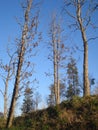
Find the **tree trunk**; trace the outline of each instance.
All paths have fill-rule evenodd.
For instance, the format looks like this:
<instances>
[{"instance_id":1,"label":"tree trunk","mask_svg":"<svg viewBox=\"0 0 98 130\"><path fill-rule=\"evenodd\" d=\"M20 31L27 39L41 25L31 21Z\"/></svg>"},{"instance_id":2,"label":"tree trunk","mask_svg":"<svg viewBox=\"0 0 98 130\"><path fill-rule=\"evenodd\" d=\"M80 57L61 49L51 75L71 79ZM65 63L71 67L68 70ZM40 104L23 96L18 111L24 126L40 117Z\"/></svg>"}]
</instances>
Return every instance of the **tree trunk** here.
<instances>
[{"instance_id":1,"label":"tree trunk","mask_svg":"<svg viewBox=\"0 0 98 130\"><path fill-rule=\"evenodd\" d=\"M7 97L8 87L9 75L9 71L8 74L5 84L4 99L4 118L6 121L7 115Z\"/></svg>"},{"instance_id":2,"label":"tree trunk","mask_svg":"<svg viewBox=\"0 0 98 130\"><path fill-rule=\"evenodd\" d=\"M25 50L26 38L28 31L28 27L29 15L30 7L31 9L32 0L29 0L28 3L27 8L25 14L25 19L24 28L22 33L21 48L18 50L20 50L19 55L18 64L16 76L14 87L12 98L11 104L10 107L7 121L6 125L6 129L7 128L11 127L14 115L14 112L17 99L18 95L18 92L20 80L21 71L23 63Z\"/></svg>"},{"instance_id":3,"label":"tree trunk","mask_svg":"<svg viewBox=\"0 0 98 130\"><path fill-rule=\"evenodd\" d=\"M88 79L88 45L86 36L85 32L85 28L83 26L81 15L81 9L80 0L78 0L77 9L77 19L79 23L81 33L83 41L84 53L83 69L83 81L84 93L83 91L84 96L89 96L90 94L89 77Z\"/></svg>"},{"instance_id":4,"label":"tree trunk","mask_svg":"<svg viewBox=\"0 0 98 130\"><path fill-rule=\"evenodd\" d=\"M59 76L58 74L57 83L57 104L61 103L60 102L60 83Z\"/></svg>"},{"instance_id":5,"label":"tree trunk","mask_svg":"<svg viewBox=\"0 0 98 130\"><path fill-rule=\"evenodd\" d=\"M8 101L7 98L8 100L8 84L10 77L10 70L11 72L10 66L8 72L7 77L5 82L5 86L4 97L4 118L6 121L7 117L7 107L8 103L7 105ZM11 62L11 61L10 60L10 62Z\"/></svg>"},{"instance_id":6,"label":"tree trunk","mask_svg":"<svg viewBox=\"0 0 98 130\"><path fill-rule=\"evenodd\" d=\"M84 92L83 95L85 96L89 96L90 94L90 88L88 74L88 44L86 44L88 43L84 44L84 55L83 68L84 68L83 75L83 80L84 80L83 84L84 88Z\"/></svg>"},{"instance_id":7,"label":"tree trunk","mask_svg":"<svg viewBox=\"0 0 98 130\"><path fill-rule=\"evenodd\" d=\"M55 102L56 105L60 103L60 84L59 81L60 83L59 76L59 71L60 67L59 69L60 61L60 57L61 59L60 54L60 46L61 38L60 40L61 32L61 28L59 24L58 24L56 20L56 16L54 13L52 20L51 26L51 30L50 31L52 32L50 32L52 40L52 47L53 51L52 49L53 53L53 61L54 71L53 69L54 73L54 88Z\"/></svg>"},{"instance_id":8,"label":"tree trunk","mask_svg":"<svg viewBox=\"0 0 98 130\"><path fill-rule=\"evenodd\" d=\"M60 51L59 53L60 43L60 29L58 27L58 33L59 37L58 35L57 46L57 60L56 58L57 62L57 104L60 104L60 86L59 73L59 67L60 57L60 53L59 55Z\"/></svg>"},{"instance_id":9,"label":"tree trunk","mask_svg":"<svg viewBox=\"0 0 98 130\"><path fill-rule=\"evenodd\" d=\"M56 44L54 40L53 45L53 60L54 64L53 62L54 66L54 87L55 97L55 101L57 105L57 68L56 55Z\"/></svg>"}]
</instances>

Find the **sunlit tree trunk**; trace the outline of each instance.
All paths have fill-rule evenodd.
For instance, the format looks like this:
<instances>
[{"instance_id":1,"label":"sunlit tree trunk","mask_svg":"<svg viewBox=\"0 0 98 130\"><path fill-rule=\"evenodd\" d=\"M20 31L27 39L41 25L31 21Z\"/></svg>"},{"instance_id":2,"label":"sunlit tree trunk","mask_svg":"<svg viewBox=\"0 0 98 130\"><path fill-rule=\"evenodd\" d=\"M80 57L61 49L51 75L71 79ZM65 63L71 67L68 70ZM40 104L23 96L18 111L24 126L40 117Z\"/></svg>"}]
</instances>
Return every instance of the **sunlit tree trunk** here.
<instances>
[{"instance_id":1,"label":"sunlit tree trunk","mask_svg":"<svg viewBox=\"0 0 98 130\"><path fill-rule=\"evenodd\" d=\"M61 103L60 102L60 82L59 71L60 67L59 69L60 56L60 53L59 55L60 51L59 49L60 47L60 28L58 27L57 31L58 35L57 44L57 104Z\"/></svg>"},{"instance_id":2,"label":"sunlit tree trunk","mask_svg":"<svg viewBox=\"0 0 98 130\"><path fill-rule=\"evenodd\" d=\"M52 42L53 42L53 66L54 66L54 92L55 92L55 101L57 105L57 60L56 59L57 56L56 56L57 55L57 50L56 50L56 41L55 41L55 36L56 34L53 34ZM54 31L54 30L53 30ZM53 33L54 33L54 32Z\"/></svg>"},{"instance_id":3,"label":"sunlit tree trunk","mask_svg":"<svg viewBox=\"0 0 98 130\"><path fill-rule=\"evenodd\" d=\"M2 74L0 74L1 77L4 83L4 93L0 88L0 90L2 93L4 100L4 119L6 120L7 119L8 105L8 92L9 82L11 79L14 73L14 69L13 62L14 62L13 57L15 55L10 55L7 49L7 52L10 57L9 63L8 64L4 64L2 61L0 64L0 68L2 72Z\"/></svg>"},{"instance_id":4,"label":"sunlit tree trunk","mask_svg":"<svg viewBox=\"0 0 98 130\"><path fill-rule=\"evenodd\" d=\"M60 67L64 65L64 61L66 56L65 55L65 47L63 41L63 30L61 26L61 22L60 19L57 18L55 13L54 12L52 19L51 25L50 28L50 32L49 32L51 40L50 42L50 46L52 49L52 56L51 53L49 58L53 63L53 70L54 76L53 74L54 78L53 76L54 80L54 89L55 101L56 105L60 103Z\"/></svg>"},{"instance_id":5,"label":"sunlit tree trunk","mask_svg":"<svg viewBox=\"0 0 98 130\"><path fill-rule=\"evenodd\" d=\"M7 95L8 91L8 87L9 75L9 71L6 79L5 85L4 98L4 118L6 121L7 115L7 105L8 105L7 103L8 99L7 101L8 97L8 93Z\"/></svg>"},{"instance_id":6,"label":"sunlit tree trunk","mask_svg":"<svg viewBox=\"0 0 98 130\"><path fill-rule=\"evenodd\" d=\"M22 35L21 42L21 46L19 54L18 64L17 69L15 82L14 87L12 98L10 107L8 116L7 120L6 127L7 128L11 127L13 119L15 107L18 95L18 91L19 87L20 79L21 72L24 59L25 47L26 41L26 37L28 33L28 28L29 16L29 12L31 8L32 2L34 0L29 0L28 3L27 8L25 12L25 21L23 30Z\"/></svg>"},{"instance_id":7,"label":"sunlit tree trunk","mask_svg":"<svg viewBox=\"0 0 98 130\"><path fill-rule=\"evenodd\" d=\"M55 98L56 104L59 104L60 102L60 92L59 88L60 90L59 83L59 57L58 59L59 53L59 46L57 33L58 33L57 27L58 28L56 24L56 19L54 16L52 26L53 31L52 29L53 33L52 31L52 37L53 51L53 57L54 71L54 86Z\"/></svg>"},{"instance_id":8,"label":"sunlit tree trunk","mask_svg":"<svg viewBox=\"0 0 98 130\"><path fill-rule=\"evenodd\" d=\"M65 6L64 10L69 17L73 19L73 20L69 27L74 28L75 30L79 30L81 34L83 43L83 49L84 47L83 54L83 95L85 96L89 96L90 94L90 87L88 75L88 42L92 40L96 40L97 37L98 39L98 36L96 34L90 37L88 36L87 38L87 34L90 28L90 30L93 29L91 30L97 29L96 22L92 23L94 22L92 20L96 18L95 15L98 8L98 2L93 0L86 1L84 0L64 0L64 8Z\"/></svg>"},{"instance_id":9,"label":"sunlit tree trunk","mask_svg":"<svg viewBox=\"0 0 98 130\"><path fill-rule=\"evenodd\" d=\"M88 70L88 45L85 31L85 28L83 27L81 15L81 9L80 0L78 0L77 9L77 17L79 24L82 37L83 41L84 53L83 68L83 82L84 92L84 96L89 96L90 94L90 87L89 83Z\"/></svg>"}]
</instances>

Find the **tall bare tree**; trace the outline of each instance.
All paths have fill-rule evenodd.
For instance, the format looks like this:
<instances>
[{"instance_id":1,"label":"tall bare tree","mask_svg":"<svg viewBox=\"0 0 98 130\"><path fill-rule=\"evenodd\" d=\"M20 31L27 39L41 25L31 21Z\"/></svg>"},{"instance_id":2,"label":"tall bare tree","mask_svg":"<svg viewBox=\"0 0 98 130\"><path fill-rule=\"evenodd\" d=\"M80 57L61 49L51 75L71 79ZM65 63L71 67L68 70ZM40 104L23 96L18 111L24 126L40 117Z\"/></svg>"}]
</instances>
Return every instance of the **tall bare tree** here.
<instances>
[{"instance_id":1,"label":"tall bare tree","mask_svg":"<svg viewBox=\"0 0 98 130\"><path fill-rule=\"evenodd\" d=\"M58 104L59 102L57 98L58 98L57 95L58 91L57 93L57 77L58 79L57 72L57 67L58 69L57 64L57 45L56 32L57 34L56 25L55 16L53 16L52 21L50 27L49 36L50 34L51 39L50 46L52 49L53 55L51 56L50 54L48 58L51 60L52 60L53 64L53 69L54 73L53 71L54 83L54 87L55 99L55 103Z\"/></svg>"},{"instance_id":2,"label":"tall bare tree","mask_svg":"<svg viewBox=\"0 0 98 130\"><path fill-rule=\"evenodd\" d=\"M57 17L55 13L52 18L52 20L50 26L50 33L49 31L50 38L50 45L49 43L52 53L53 54L50 54L48 58L53 62L53 69L54 85L55 99L55 103L58 104L60 103L60 68L65 65L62 63L65 61L66 57L66 51L68 50L67 46L66 48L63 41L64 39L63 40L64 33L63 35L64 31L61 26L61 20L57 19Z\"/></svg>"},{"instance_id":3,"label":"tall bare tree","mask_svg":"<svg viewBox=\"0 0 98 130\"><path fill-rule=\"evenodd\" d=\"M22 68L23 70L23 65L25 61L26 60L24 60L26 56L24 55L28 52L26 51L30 51L31 53L32 49L30 48L29 50L28 47L31 46L36 47L38 43L36 42L35 41L35 35L37 31L36 28L37 30L37 23L38 25L37 18L36 16L31 17L33 16L31 15L30 14L33 2L33 0L26 0L26 5L24 6L23 7L25 11L24 16L24 25L21 27L23 28L22 32L22 36L20 40L19 41L17 52L18 52L17 64L17 68L16 73L15 82L13 92L11 103L8 116L7 120L6 127L7 128L11 127L13 119L15 107L19 92L20 87L19 89L19 87L21 79L22 78L23 80L24 76L28 77L28 75L31 75L27 72L23 74L21 73L23 73ZM28 61L27 65L28 67L30 63ZM32 44L27 44L29 42ZM33 44L32 42L33 39Z\"/></svg>"},{"instance_id":4,"label":"tall bare tree","mask_svg":"<svg viewBox=\"0 0 98 130\"><path fill-rule=\"evenodd\" d=\"M93 23L92 25L91 18L92 17L95 10L95 8L98 8L95 6L96 1L88 0L90 1L80 0L68 0L70 1L64 0L65 5L64 9L67 15L68 15L72 18L73 18L74 21L73 22L70 26L70 27L74 26L77 31L77 29L80 30L83 43L84 52L83 57L84 55L83 62L83 84L84 88L83 93L84 91L84 96L89 96L90 94L90 87L88 75L88 44L89 40L92 40L96 38L97 37L89 38L87 36L87 30L90 26L91 25L92 27L96 27L95 26Z\"/></svg>"}]
</instances>

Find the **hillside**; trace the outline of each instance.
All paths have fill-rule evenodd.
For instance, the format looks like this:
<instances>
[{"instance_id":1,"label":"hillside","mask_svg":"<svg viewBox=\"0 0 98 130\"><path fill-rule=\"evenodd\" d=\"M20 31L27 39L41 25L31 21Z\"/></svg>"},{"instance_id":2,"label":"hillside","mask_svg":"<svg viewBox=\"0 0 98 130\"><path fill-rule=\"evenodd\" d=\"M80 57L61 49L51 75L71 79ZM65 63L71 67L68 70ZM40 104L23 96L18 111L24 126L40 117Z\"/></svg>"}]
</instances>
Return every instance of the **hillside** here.
<instances>
[{"instance_id":1,"label":"hillside","mask_svg":"<svg viewBox=\"0 0 98 130\"><path fill-rule=\"evenodd\" d=\"M33 112L25 116L18 117L14 119L13 126L14 127L9 130L98 130L98 95L96 96L87 97L83 98L75 97L73 100L69 101L68 100L63 102L58 106L52 107L50 107L46 109L35 112ZM2 124L2 120L1 118L0 129L1 130L5 130L7 129L3 129L1 125L3 125L5 124Z\"/></svg>"}]
</instances>

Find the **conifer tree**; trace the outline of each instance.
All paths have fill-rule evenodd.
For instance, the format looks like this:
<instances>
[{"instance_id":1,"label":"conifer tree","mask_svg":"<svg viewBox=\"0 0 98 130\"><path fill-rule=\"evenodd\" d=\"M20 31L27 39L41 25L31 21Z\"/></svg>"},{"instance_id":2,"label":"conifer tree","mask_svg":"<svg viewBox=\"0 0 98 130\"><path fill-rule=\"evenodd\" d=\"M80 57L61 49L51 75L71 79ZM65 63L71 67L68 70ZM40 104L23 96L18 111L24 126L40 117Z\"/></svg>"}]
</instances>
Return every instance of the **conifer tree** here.
<instances>
[{"instance_id":1,"label":"conifer tree","mask_svg":"<svg viewBox=\"0 0 98 130\"><path fill-rule=\"evenodd\" d=\"M67 98L72 99L74 95L75 96L78 96L80 92L79 85L78 69L76 65L76 63L75 59L71 57L70 60L70 61L67 66L67 72L68 84L66 96Z\"/></svg>"},{"instance_id":2,"label":"conifer tree","mask_svg":"<svg viewBox=\"0 0 98 130\"><path fill-rule=\"evenodd\" d=\"M31 88L27 87L24 92L24 96L22 108L21 109L23 114L26 114L30 112L34 109L33 100L33 92Z\"/></svg>"}]
</instances>

